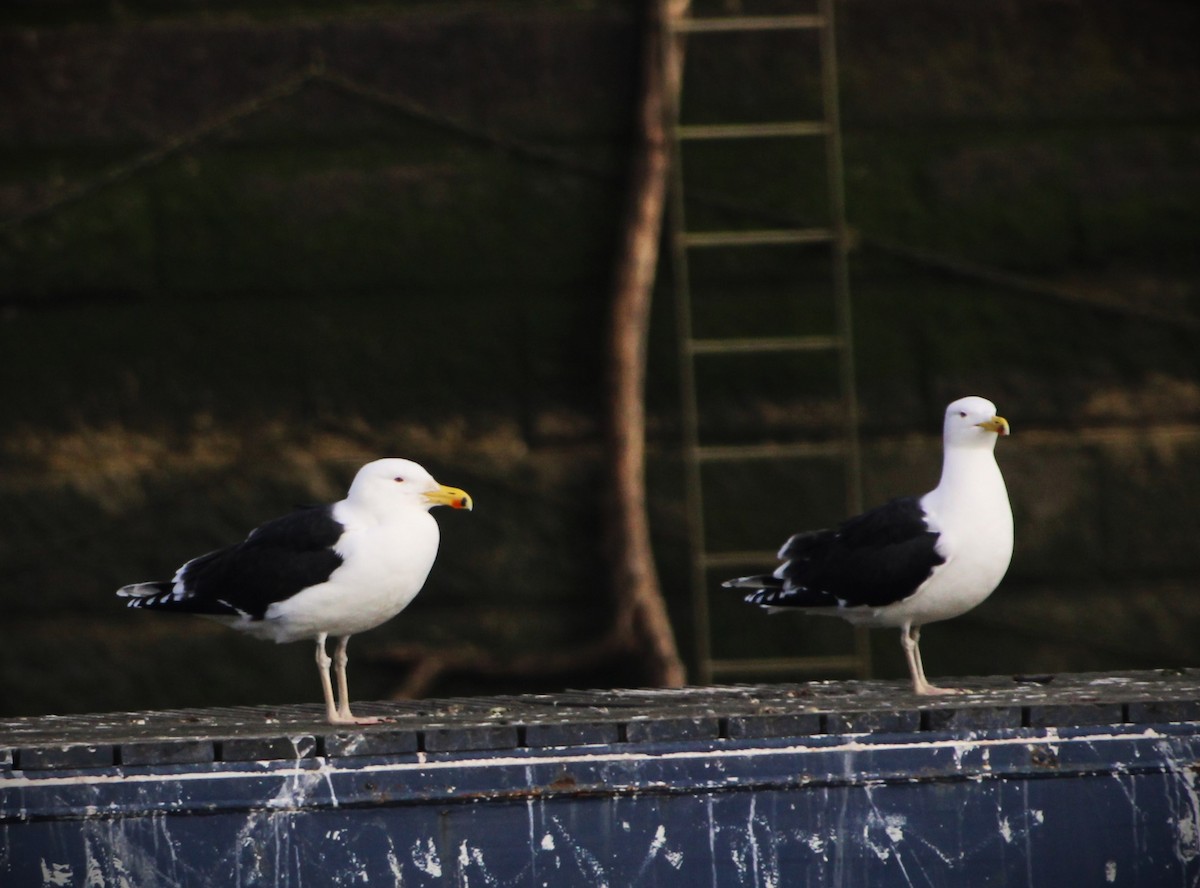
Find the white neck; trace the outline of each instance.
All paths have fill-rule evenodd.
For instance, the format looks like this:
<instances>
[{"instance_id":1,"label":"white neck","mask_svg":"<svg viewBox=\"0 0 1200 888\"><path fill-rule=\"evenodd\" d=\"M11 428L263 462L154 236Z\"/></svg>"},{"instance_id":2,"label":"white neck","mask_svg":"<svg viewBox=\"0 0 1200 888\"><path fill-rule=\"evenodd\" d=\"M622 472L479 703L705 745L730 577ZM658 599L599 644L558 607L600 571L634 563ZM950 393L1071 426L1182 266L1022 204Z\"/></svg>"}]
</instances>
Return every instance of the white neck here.
<instances>
[{"instance_id":1,"label":"white neck","mask_svg":"<svg viewBox=\"0 0 1200 888\"><path fill-rule=\"evenodd\" d=\"M334 517L349 527L358 528L369 525L422 525L426 522L431 522L436 528L436 522L430 514L428 509L419 506L397 509L394 503L386 503L369 496L360 496L354 499L347 498L334 504L333 511Z\"/></svg>"},{"instance_id":2,"label":"white neck","mask_svg":"<svg viewBox=\"0 0 1200 888\"><path fill-rule=\"evenodd\" d=\"M937 487L922 499L927 509L941 516L981 509L991 510L994 519L1005 515L1011 524L1011 514L1006 487L991 446L968 446L948 446L945 451L941 476Z\"/></svg>"}]
</instances>

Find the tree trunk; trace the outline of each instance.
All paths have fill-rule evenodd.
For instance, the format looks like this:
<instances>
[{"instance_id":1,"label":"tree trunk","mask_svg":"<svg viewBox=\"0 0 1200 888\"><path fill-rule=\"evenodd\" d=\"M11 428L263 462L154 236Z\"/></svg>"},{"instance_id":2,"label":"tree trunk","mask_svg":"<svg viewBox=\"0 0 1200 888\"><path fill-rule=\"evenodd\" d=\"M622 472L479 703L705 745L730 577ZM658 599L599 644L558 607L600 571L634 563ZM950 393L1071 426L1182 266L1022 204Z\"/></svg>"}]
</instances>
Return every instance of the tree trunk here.
<instances>
[{"instance_id":1,"label":"tree trunk","mask_svg":"<svg viewBox=\"0 0 1200 888\"><path fill-rule=\"evenodd\" d=\"M637 139L622 241L615 275L609 331L608 424L612 503L609 532L617 614L616 635L647 658L651 682L665 687L683 684L685 673L658 580L651 548L645 489L645 385L649 316L658 260L670 160L665 121L666 103L679 86L679 66L674 41L664 38L663 17L671 14L666 0L649 4L642 51L642 93L639 107Z\"/></svg>"}]
</instances>

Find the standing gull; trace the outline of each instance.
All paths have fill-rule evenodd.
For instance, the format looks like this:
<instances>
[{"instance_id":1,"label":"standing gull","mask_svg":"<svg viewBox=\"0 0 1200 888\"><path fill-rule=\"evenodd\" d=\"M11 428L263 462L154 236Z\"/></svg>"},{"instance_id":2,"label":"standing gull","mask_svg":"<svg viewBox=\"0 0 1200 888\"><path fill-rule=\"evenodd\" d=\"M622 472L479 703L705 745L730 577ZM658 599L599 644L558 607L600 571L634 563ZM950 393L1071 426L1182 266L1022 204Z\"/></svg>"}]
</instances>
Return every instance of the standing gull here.
<instances>
[{"instance_id":1,"label":"standing gull","mask_svg":"<svg viewBox=\"0 0 1200 888\"><path fill-rule=\"evenodd\" d=\"M464 491L438 484L423 467L407 459L389 458L367 463L357 473L345 499L333 504L302 509L257 527L243 542L196 557L182 566L170 581L136 583L118 590L130 607L201 614L259 638L282 642L314 638L328 721L333 724L371 724L380 719L357 718L350 711L346 669L349 636L374 628L401 612L421 589L433 565L439 545L439 527L428 511L437 504L471 510L473 501ZM326 638L331 635L339 639L332 661L326 652ZM329 665L335 666L339 696L335 705Z\"/></svg>"},{"instance_id":2,"label":"standing gull","mask_svg":"<svg viewBox=\"0 0 1200 888\"><path fill-rule=\"evenodd\" d=\"M925 675L918 647L921 625L954 618L981 604L997 587L1009 566L1013 547L1013 519L1006 488L993 453L998 436L1009 435L1009 425L988 399L968 396L952 403L946 409L943 431L944 452L941 478L936 488L920 497L901 497L846 521L834 529L798 533L789 539L777 555L784 562L773 574L738 578L724 583L727 587L750 590L744 600L773 612L795 609L805 613L839 616L857 625L898 628L916 694L942 694L956 691L931 685Z\"/></svg>"}]
</instances>

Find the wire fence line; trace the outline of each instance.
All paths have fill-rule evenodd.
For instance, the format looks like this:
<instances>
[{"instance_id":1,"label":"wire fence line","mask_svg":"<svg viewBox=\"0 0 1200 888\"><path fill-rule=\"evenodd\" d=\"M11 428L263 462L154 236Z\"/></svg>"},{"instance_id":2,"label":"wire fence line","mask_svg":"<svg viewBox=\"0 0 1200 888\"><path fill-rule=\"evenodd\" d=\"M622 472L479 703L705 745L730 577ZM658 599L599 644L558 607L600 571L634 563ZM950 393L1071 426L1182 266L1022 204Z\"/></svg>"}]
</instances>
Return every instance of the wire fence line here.
<instances>
[{"instance_id":1,"label":"wire fence line","mask_svg":"<svg viewBox=\"0 0 1200 888\"><path fill-rule=\"evenodd\" d=\"M49 217L101 191L160 165L182 152L195 148L268 109L300 94L314 85L326 85L350 96L404 115L466 140L505 151L513 156L588 177L609 180L616 178L616 174L555 151L516 139L430 110L411 98L385 91L328 68L324 61L316 59L300 72L283 77L252 96L221 111L193 127L165 138L147 150L88 179L65 187L36 206L0 220L0 230L13 230L34 221Z\"/></svg>"},{"instance_id":2,"label":"wire fence line","mask_svg":"<svg viewBox=\"0 0 1200 888\"><path fill-rule=\"evenodd\" d=\"M306 72L286 78L268 87L256 96L228 108L191 129L169 136L146 151L124 162L117 164L89 179L68 185L36 206L0 221L0 230L13 230L34 221L53 216L97 193L160 165L179 153L197 146L241 121L252 117L266 108L298 93L312 80L313 72Z\"/></svg>"},{"instance_id":3,"label":"wire fence line","mask_svg":"<svg viewBox=\"0 0 1200 888\"><path fill-rule=\"evenodd\" d=\"M200 146L239 124L320 84L350 97L418 121L470 143L501 151L519 160L591 180L612 183L624 180L625 171L587 162L567 153L531 143L483 126L433 111L414 99L363 82L329 67L322 55L315 56L303 70L278 79L249 98L225 108L195 126L166 137L148 149L89 178L65 186L34 206L0 220L0 231L11 243L25 225L49 218L109 188L154 169L179 154ZM1019 273L858 231L857 245L926 269L994 286L1020 296L1046 299L1079 308L1141 319L1190 331L1200 331L1200 318L1072 287L1063 286ZM803 224L805 220L786 214L768 213L722 196L693 189L689 201L759 220L785 224Z\"/></svg>"}]
</instances>

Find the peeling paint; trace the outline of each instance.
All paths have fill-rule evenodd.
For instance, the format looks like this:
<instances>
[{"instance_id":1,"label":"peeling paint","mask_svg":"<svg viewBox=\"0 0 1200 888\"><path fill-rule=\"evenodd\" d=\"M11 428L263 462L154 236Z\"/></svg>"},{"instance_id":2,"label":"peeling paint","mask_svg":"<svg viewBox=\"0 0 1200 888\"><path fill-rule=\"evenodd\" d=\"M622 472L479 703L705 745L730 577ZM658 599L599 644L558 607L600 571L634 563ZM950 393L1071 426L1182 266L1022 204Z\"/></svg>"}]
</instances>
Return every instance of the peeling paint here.
<instances>
[{"instance_id":1,"label":"peeling paint","mask_svg":"<svg viewBox=\"0 0 1200 888\"><path fill-rule=\"evenodd\" d=\"M1006 844L1011 844L1013 840L1013 832L1011 826L1007 817L1001 817L1000 820L999 831Z\"/></svg>"},{"instance_id":2,"label":"peeling paint","mask_svg":"<svg viewBox=\"0 0 1200 888\"><path fill-rule=\"evenodd\" d=\"M903 828L907 818L897 814L882 815L876 810L872 810L862 828L863 841L881 861L886 861L905 839Z\"/></svg>"},{"instance_id":3,"label":"peeling paint","mask_svg":"<svg viewBox=\"0 0 1200 888\"><path fill-rule=\"evenodd\" d=\"M435 844L432 839L426 839L423 847L420 838L414 842L411 853L413 863L422 873L439 879L442 875L442 868Z\"/></svg>"},{"instance_id":4,"label":"peeling paint","mask_svg":"<svg viewBox=\"0 0 1200 888\"><path fill-rule=\"evenodd\" d=\"M393 888L400 888L403 884L403 869L393 843L389 836L387 839L387 850L385 854L385 859L389 873L393 880Z\"/></svg>"},{"instance_id":5,"label":"peeling paint","mask_svg":"<svg viewBox=\"0 0 1200 888\"><path fill-rule=\"evenodd\" d=\"M571 851L574 862L581 875L590 880L587 884L596 888L608 888L609 882L605 869L596 855L589 851L582 842L572 838L563 825L559 818L553 817L551 821L559 833L560 837Z\"/></svg>"},{"instance_id":6,"label":"peeling paint","mask_svg":"<svg viewBox=\"0 0 1200 888\"><path fill-rule=\"evenodd\" d=\"M47 863L43 857L41 861L41 875L44 888L51 886L67 886L73 884L73 867L69 864Z\"/></svg>"}]
</instances>

